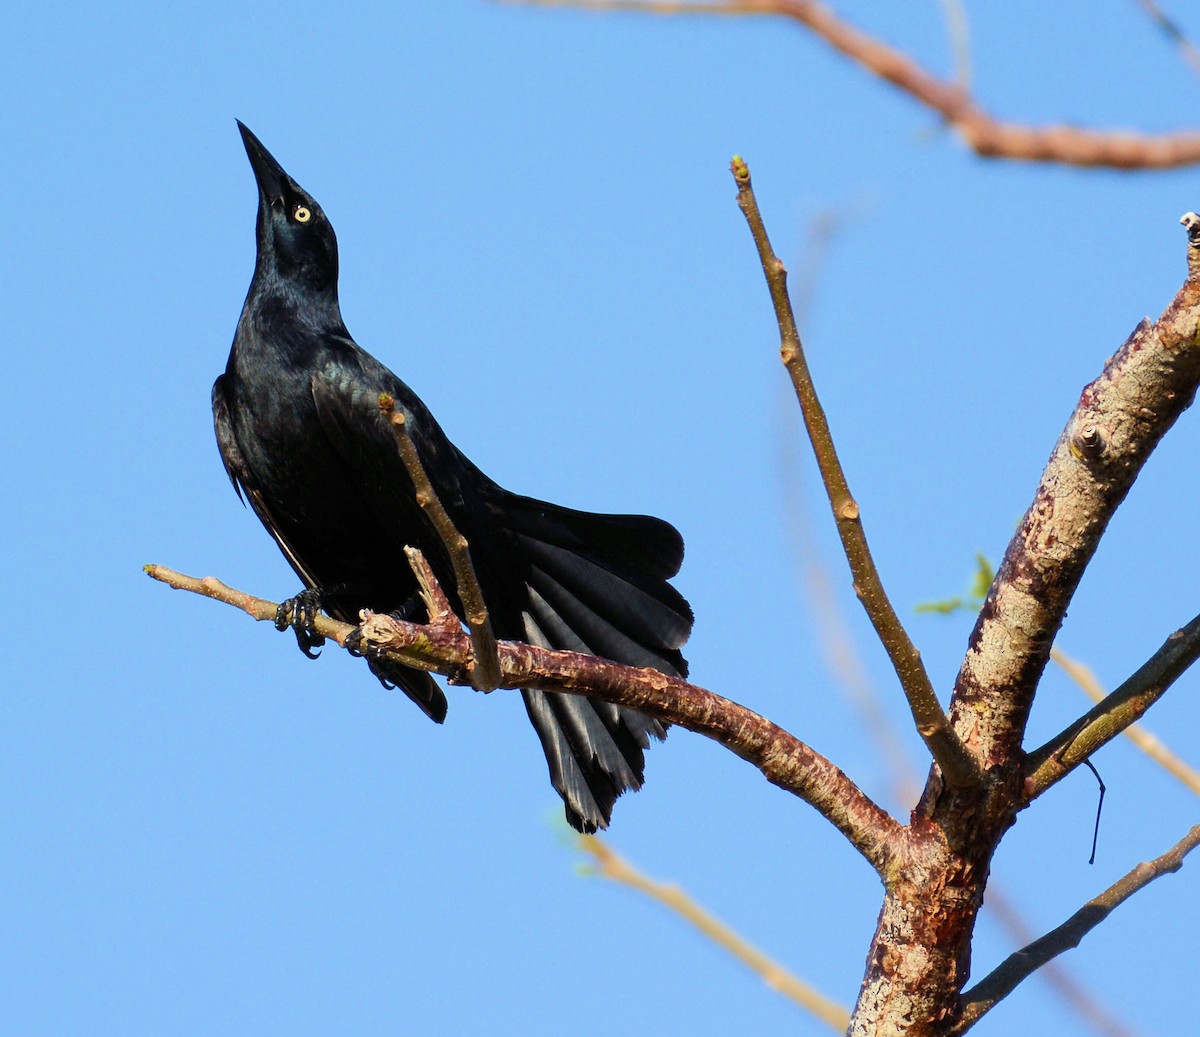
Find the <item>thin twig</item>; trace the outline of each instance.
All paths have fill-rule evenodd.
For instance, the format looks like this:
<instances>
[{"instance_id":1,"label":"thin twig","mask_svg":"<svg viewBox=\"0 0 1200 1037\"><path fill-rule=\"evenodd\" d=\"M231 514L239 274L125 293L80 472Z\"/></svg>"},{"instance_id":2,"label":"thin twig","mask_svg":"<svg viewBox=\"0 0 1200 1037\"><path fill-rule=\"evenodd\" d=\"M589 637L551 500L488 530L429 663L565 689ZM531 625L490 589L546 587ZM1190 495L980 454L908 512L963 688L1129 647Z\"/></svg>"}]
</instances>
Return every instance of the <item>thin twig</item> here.
<instances>
[{"instance_id":1,"label":"thin twig","mask_svg":"<svg viewBox=\"0 0 1200 1037\"><path fill-rule=\"evenodd\" d=\"M144 572L152 578L176 589L188 591L232 606L243 611L257 621L275 621L279 608L278 604L235 589L212 577L191 577L164 566L155 564L148 564L143 567ZM355 629L352 625L329 617L322 612L314 614L312 626L315 632L344 646L346 637Z\"/></svg>"},{"instance_id":2,"label":"thin twig","mask_svg":"<svg viewBox=\"0 0 1200 1037\"><path fill-rule=\"evenodd\" d=\"M1155 735L1139 723L1134 723L1121 732L1160 766L1196 794L1200 796L1200 773L1171 750ZM1051 653L1051 657L1095 703L1104 701L1106 693L1090 667L1070 657L1056 646Z\"/></svg>"},{"instance_id":3,"label":"thin twig","mask_svg":"<svg viewBox=\"0 0 1200 1037\"><path fill-rule=\"evenodd\" d=\"M1157 652L1117 689L1084 716L1028 756L1024 787L1026 800L1031 801L1055 784L1110 740L1124 731L1150 708L1200 655L1200 615L1171 635Z\"/></svg>"},{"instance_id":4,"label":"thin twig","mask_svg":"<svg viewBox=\"0 0 1200 1037\"><path fill-rule=\"evenodd\" d=\"M844 1033L850 1021L848 1010L830 999L774 961L704 909L676 885L661 883L647 877L609 847L607 843L592 835L581 835L576 844L594 859L596 874L634 889L659 902L692 924L711 940L726 950L759 975L769 987L798 1004L840 1033Z\"/></svg>"},{"instance_id":5,"label":"thin twig","mask_svg":"<svg viewBox=\"0 0 1200 1037\"><path fill-rule=\"evenodd\" d=\"M968 20L964 3L960 0L941 0L954 59L955 75L955 83L964 94L970 92L972 77L971 53Z\"/></svg>"},{"instance_id":6,"label":"thin twig","mask_svg":"<svg viewBox=\"0 0 1200 1037\"><path fill-rule=\"evenodd\" d=\"M384 392L379 398L379 409L390 422L400 455L414 485L417 501L430 519L445 546L453 566L459 599L462 603L473 649L473 663L470 669L471 684L477 691L490 691L498 686L500 677L495 638L476 573L470 555L468 541L456 528L441 502L425 470L409 432L403 412L395 408L395 400Z\"/></svg>"},{"instance_id":7,"label":"thin twig","mask_svg":"<svg viewBox=\"0 0 1200 1037\"><path fill-rule=\"evenodd\" d=\"M899 735L902 730L888 716L880 693L868 674L862 660L862 653L851 631L846 612L834 589L829 571L812 537L806 506L798 480L794 475L794 465L789 465L783 473L784 488L789 500L787 516L790 523L796 563L800 568L803 586L809 597L809 614L819 633L818 641L826 658L826 665L856 711L870 741L870 755L887 776L887 785L892 803L912 803L919 790L914 778L912 762ZM794 449L790 441L784 440L782 446L788 452L782 460L789 460Z\"/></svg>"},{"instance_id":8,"label":"thin twig","mask_svg":"<svg viewBox=\"0 0 1200 1037\"><path fill-rule=\"evenodd\" d=\"M1136 1032L1114 1017L1058 961L1049 961L1036 972L1036 978L1046 982L1070 1008L1103 1037L1138 1037ZM988 883L985 904L986 908L996 921L1011 934L1017 944L1022 945L1034 941L1035 933L994 880Z\"/></svg>"},{"instance_id":9,"label":"thin twig","mask_svg":"<svg viewBox=\"0 0 1200 1037\"><path fill-rule=\"evenodd\" d=\"M1153 0L1138 0L1139 5L1155 23L1172 44L1177 47L1194 72L1200 74L1200 52L1175 21L1168 17Z\"/></svg>"},{"instance_id":10,"label":"thin twig","mask_svg":"<svg viewBox=\"0 0 1200 1037\"><path fill-rule=\"evenodd\" d=\"M1138 865L1126 875L1084 906L1058 927L1009 957L996 969L963 995L964 1010L960 1023L950 1032L955 1035L963 1033L1026 978L1045 963L1067 950L1076 947L1088 933L1107 918L1116 907L1157 878L1180 869L1187 854L1200 844L1200 824L1192 828L1174 847L1155 859Z\"/></svg>"},{"instance_id":11,"label":"thin twig","mask_svg":"<svg viewBox=\"0 0 1200 1037\"><path fill-rule=\"evenodd\" d=\"M826 6L811 0L716 0L712 2L681 2L677 0L505 0L505 2L604 11L633 11L666 15L781 16L800 24L848 58L938 114L980 157L1123 169L1172 168L1200 163L1200 133L1144 134L1121 130L1091 130L1065 125L1035 127L1001 121L977 105L957 82L934 76L907 55L843 21Z\"/></svg>"},{"instance_id":12,"label":"thin twig","mask_svg":"<svg viewBox=\"0 0 1200 1037\"><path fill-rule=\"evenodd\" d=\"M784 729L736 702L653 669L626 666L583 653L545 650L522 642L497 642L501 687L508 689L530 688L590 696L642 712L715 740L760 770L769 782L803 799L839 830L882 876L890 867L905 830L869 798L833 763ZM405 665L416 666L460 680L469 671L473 655L470 639L457 621L424 625L411 623L383 614L363 613L364 623L358 629L319 615L314 629L344 647L347 636L357 631L363 645ZM212 578L197 579L157 565L147 565L144 571L158 581L232 605L260 620L274 620L278 605L233 589ZM424 578L432 588L438 583L427 566Z\"/></svg>"},{"instance_id":13,"label":"thin twig","mask_svg":"<svg viewBox=\"0 0 1200 1037\"><path fill-rule=\"evenodd\" d=\"M851 633L843 606L836 593L829 566L813 539L808 503L798 471L800 450L792 426L796 412L793 405L780 411L781 433L778 439L780 474L785 504L784 513L790 528L789 545L799 572L800 584L809 595L809 613L820 634L817 640L826 658L826 665L856 710L874 745L873 758L887 762L891 797L895 803L906 803L916 798L912 764L905 751L898 730L887 716L881 695L869 677L862 662L863 651ZM834 237L856 213L850 206L822 208L809 222L805 249L795 273L789 294L798 330L804 325L823 272L825 258Z\"/></svg>"},{"instance_id":14,"label":"thin twig","mask_svg":"<svg viewBox=\"0 0 1200 1037\"><path fill-rule=\"evenodd\" d=\"M866 540L858 505L851 494L807 365L786 286L786 269L772 249L752 188L749 169L739 156L730 165L738 188L738 203L745 216L757 248L772 299L781 337L781 357L790 374L854 581L854 587L894 667L908 701L917 728L949 784L960 787L979 780L979 767L951 729L915 646L911 642L885 592Z\"/></svg>"},{"instance_id":15,"label":"thin twig","mask_svg":"<svg viewBox=\"0 0 1200 1037\"><path fill-rule=\"evenodd\" d=\"M187 591L238 608L257 621L275 622L279 604L235 589L214 577L192 577L162 565L147 564L143 571L152 578L175 589ZM465 676L465 666L457 669L441 668L441 656L428 650L428 644L415 638L412 645L394 648L394 661L413 667L433 672L441 672L461 683L470 683ZM313 618L312 626L315 632L345 648L348 638L361 629L318 612ZM461 623L451 610L443 592L434 580L437 598L444 606L431 605L430 624L422 629L433 630L450 630L461 634ZM413 568L420 584L423 572L430 572L428 564L418 550L408 548L418 557L420 563Z\"/></svg>"}]
</instances>

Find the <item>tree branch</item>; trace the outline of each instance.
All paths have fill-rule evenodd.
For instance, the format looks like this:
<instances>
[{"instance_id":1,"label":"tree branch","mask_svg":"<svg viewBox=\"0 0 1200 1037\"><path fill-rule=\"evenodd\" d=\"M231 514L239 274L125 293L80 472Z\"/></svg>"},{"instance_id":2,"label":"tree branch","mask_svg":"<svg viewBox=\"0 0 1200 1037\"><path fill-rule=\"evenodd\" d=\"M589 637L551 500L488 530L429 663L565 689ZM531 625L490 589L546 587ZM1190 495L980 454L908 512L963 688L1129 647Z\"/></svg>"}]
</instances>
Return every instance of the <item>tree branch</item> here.
<instances>
[{"instance_id":1,"label":"tree branch","mask_svg":"<svg viewBox=\"0 0 1200 1037\"><path fill-rule=\"evenodd\" d=\"M941 0L951 44L955 70L955 83L963 93L969 92L972 80L971 53L968 21L963 0Z\"/></svg>"},{"instance_id":2,"label":"tree branch","mask_svg":"<svg viewBox=\"0 0 1200 1037\"><path fill-rule=\"evenodd\" d=\"M739 156L730 165L738 188L738 203L748 221L772 298L781 337L781 356L790 375L854 581L854 587L899 678L919 732L950 785L961 786L979 781L979 768L951 728L921 660L887 596L867 544L858 505L851 494L805 358L786 284L786 269L773 251L754 195L748 167Z\"/></svg>"},{"instance_id":3,"label":"tree branch","mask_svg":"<svg viewBox=\"0 0 1200 1037\"><path fill-rule=\"evenodd\" d=\"M1137 0L1139 6L1143 9L1163 35L1180 51L1194 73L1200 73L1200 53L1176 22L1167 16L1153 0Z\"/></svg>"},{"instance_id":4,"label":"tree branch","mask_svg":"<svg viewBox=\"0 0 1200 1037\"><path fill-rule=\"evenodd\" d=\"M1044 964L1065 951L1076 947L1088 933L1107 918L1116 907L1157 878L1180 869L1186 856L1200 843L1200 825L1196 825L1170 850L1151 861L1140 864L1097 897L1090 901L1058 927L1009 957L997 968L963 995L964 1008L960 1023L949 1032L955 1037L965 1032L998 1002L1008 995L1021 982Z\"/></svg>"},{"instance_id":5,"label":"tree branch","mask_svg":"<svg viewBox=\"0 0 1200 1037\"><path fill-rule=\"evenodd\" d=\"M1120 130L1090 130L1064 125L1036 127L1001 121L981 108L957 82L936 77L905 54L845 22L825 6L812 0L714 0L705 3L674 0L505 0L539 6L615 11L633 11L670 15L783 16L803 26L845 56L938 114L976 154L980 157L1122 169L1172 168L1200 163L1200 133L1144 134Z\"/></svg>"},{"instance_id":6,"label":"tree branch","mask_svg":"<svg viewBox=\"0 0 1200 1037\"><path fill-rule=\"evenodd\" d=\"M639 871L617 853L604 841L593 835L580 835L576 844L594 859L596 874L634 889L662 904L690 923L712 941L723 948L760 976L768 986L795 1002L840 1033L844 1033L851 1019L848 1011L787 970L714 917L677 886L654 881Z\"/></svg>"},{"instance_id":7,"label":"tree branch","mask_svg":"<svg viewBox=\"0 0 1200 1037\"><path fill-rule=\"evenodd\" d=\"M1076 722L1027 756L1024 792L1026 802L1030 802L1055 784L1111 740L1126 730L1149 709L1200 655L1200 615L1182 628L1174 632L1157 652L1118 688Z\"/></svg>"},{"instance_id":8,"label":"tree branch","mask_svg":"<svg viewBox=\"0 0 1200 1037\"><path fill-rule=\"evenodd\" d=\"M1138 1037L1137 1032L1112 1015L1099 1001L1096 995L1086 989L1073 976L1064 963L1051 961L1042 965L1036 974L1037 978L1046 983L1079 1018L1103 1037ZM988 883L985 904L988 914L1001 925L1018 945L1032 942L1036 933L1007 896L998 890L995 880Z\"/></svg>"},{"instance_id":9,"label":"tree branch","mask_svg":"<svg viewBox=\"0 0 1200 1037\"><path fill-rule=\"evenodd\" d=\"M1200 281L1189 277L1157 322L1143 321L1110 359L1099 377L1085 388L1047 464L1032 503L1008 547L972 633L951 704L951 717L959 734L989 767L1018 761L1028 713L1055 636L1075 590L1109 522L1157 443L1191 402L1200 379Z\"/></svg>"},{"instance_id":10,"label":"tree branch","mask_svg":"<svg viewBox=\"0 0 1200 1037\"><path fill-rule=\"evenodd\" d=\"M759 769L769 782L803 799L835 826L881 875L887 870L903 834L901 826L863 793L839 768L793 735L745 707L699 687L653 670L625 666L582 653L546 650L522 643L504 641L497 643L501 688L529 688L591 696L645 713L713 739ZM435 600L430 610L436 621L428 625L408 623L383 614L363 613L364 623L358 629L319 614L314 624L316 631L345 647L346 639L357 632L363 644L403 664L445 674L453 681L466 684L473 657L470 640L453 614ZM146 574L172 587L196 593L238 607L257 620L274 620L277 604L232 589L212 577L197 579L157 565L147 565ZM422 585L443 602L445 598L421 552L409 551Z\"/></svg>"},{"instance_id":11,"label":"tree branch","mask_svg":"<svg viewBox=\"0 0 1200 1037\"><path fill-rule=\"evenodd\" d=\"M1123 734L1156 763L1196 794L1200 796L1200 773L1174 752L1149 730L1139 723L1133 723L1123 730ZM1078 685L1097 705L1105 700L1106 694L1090 668L1084 664L1067 656L1061 649L1055 647L1050 656Z\"/></svg>"},{"instance_id":12,"label":"tree branch","mask_svg":"<svg viewBox=\"0 0 1200 1037\"><path fill-rule=\"evenodd\" d=\"M488 692L497 687L500 679L496 642L483 596L470 555L468 541L456 528L441 502L426 472L407 428L405 415L394 407L394 399L384 392L379 398L379 409L390 422L401 458L414 485L417 502L429 517L448 552L453 568L459 597L463 607L473 649L469 683L477 690Z\"/></svg>"}]
</instances>

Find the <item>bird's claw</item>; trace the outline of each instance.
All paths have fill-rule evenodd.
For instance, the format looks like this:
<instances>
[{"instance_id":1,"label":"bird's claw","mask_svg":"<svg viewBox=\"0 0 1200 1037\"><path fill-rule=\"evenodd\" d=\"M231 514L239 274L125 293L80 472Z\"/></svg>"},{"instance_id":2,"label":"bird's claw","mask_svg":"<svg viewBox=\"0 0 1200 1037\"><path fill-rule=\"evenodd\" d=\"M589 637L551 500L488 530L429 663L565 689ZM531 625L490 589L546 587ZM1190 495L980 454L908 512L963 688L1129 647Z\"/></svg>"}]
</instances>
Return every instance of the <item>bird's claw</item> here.
<instances>
[{"instance_id":1,"label":"bird's claw","mask_svg":"<svg viewBox=\"0 0 1200 1037\"><path fill-rule=\"evenodd\" d=\"M281 603L276 611L275 624L276 629L282 632L290 628L294 631L298 645L305 656L311 659L317 659L321 653L312 651L324 645L326 640L324 636L317 633L314 628L316 618L322 607L321 592L310 588Z\"/></svg>"},{"instance_id":2,"label":"bird's claw","mask_svg":"<svg viewBox=\"0 0 1200 1037\"><path fill-rule=\"evenodd\" d=\"M385 674L381 669L378 663L381 653L374 647L364 643L363 627L359 626L349 633L343 641L343 646L351 656L365 658L372 672L386 689L393 690L396 686Z\"/></svg>"},{"instance_id":3,"label":"bird's claw","mask_svg":"<svg viewBox=\"0 0 1200 1037\"><path fill-rule=\"evenodd\" d=\"M396 687L375 665L381 653L371 645L364 644L363 626L357 626L349 633L342 643L349 654L356 657L365 657L372 670L384 686L390 690ZM388 614L393 618L405 622L423 622L423 603L419 595L414 595L399 609Z\"/></svg>"}]
</instances>

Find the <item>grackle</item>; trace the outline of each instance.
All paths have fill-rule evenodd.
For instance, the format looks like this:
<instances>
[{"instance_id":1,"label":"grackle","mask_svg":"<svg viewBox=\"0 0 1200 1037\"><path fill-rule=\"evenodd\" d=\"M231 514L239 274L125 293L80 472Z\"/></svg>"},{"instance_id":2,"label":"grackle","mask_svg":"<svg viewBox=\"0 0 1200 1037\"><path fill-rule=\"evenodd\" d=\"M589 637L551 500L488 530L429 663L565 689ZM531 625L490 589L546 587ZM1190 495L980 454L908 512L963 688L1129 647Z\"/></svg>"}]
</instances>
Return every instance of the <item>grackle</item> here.
<instances>
[{"instance_id":1,"label":"grackle","mask_svg":"<svg viewBox=\"0 0 1200 1037\"><path fill-rule=\"evenodd\" d=\"M675 528L656 517L579 512L508 492L486 476L451 443L420 399L404 382L354 342L342 321L337 292L338 262L335 232L320 206L290 177L249 130L238 123L259 191L256 265L224 374L214 383L212 399L218 448L234 487L250 504L308 590L288 604L290 619L306 652L319 641L309 628L314 608L351 623L363 608L427 620L402 548L419 547L460 612L453 570L444 546L421 508L377 399L384 392L394 398L440 500L467 541L497 638L590 653L626 664L683 676L687 665L679 650L689 636L693 615L686 601L668 582L682 564L683 542ZM584 832L607 826L616 796L643 783L644 750L666 734L662 723L645 715L597 700L525 689L522 695L571 825ZM434 721L444 720L447 700L429 674L375 657L367 661L384 684L398 686Z\"/></svg>"}]
</instances>

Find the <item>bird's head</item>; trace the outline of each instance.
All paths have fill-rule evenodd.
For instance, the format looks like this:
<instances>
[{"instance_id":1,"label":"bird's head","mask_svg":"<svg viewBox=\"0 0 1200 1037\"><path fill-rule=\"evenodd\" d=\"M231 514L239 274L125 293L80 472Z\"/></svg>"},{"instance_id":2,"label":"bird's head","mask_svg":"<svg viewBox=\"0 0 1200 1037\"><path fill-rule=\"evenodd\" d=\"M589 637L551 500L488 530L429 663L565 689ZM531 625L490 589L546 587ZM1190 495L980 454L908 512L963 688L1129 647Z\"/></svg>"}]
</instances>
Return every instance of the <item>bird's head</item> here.
<instances>
[{"instance_id":1,"label":"bird's head","mask_svg":"<svg viewBox=\"0 0 1200 1037\"><path fill-rule=\"evenodd\" d=\"M257 262L260 273L273 273L308 290L332 294L336 300L338 268L336 237L332 226L316 201L293 180L249 129L238 120L238 126L258 185L259 201L257 224Z\"/></svg>"}]
</instances>

